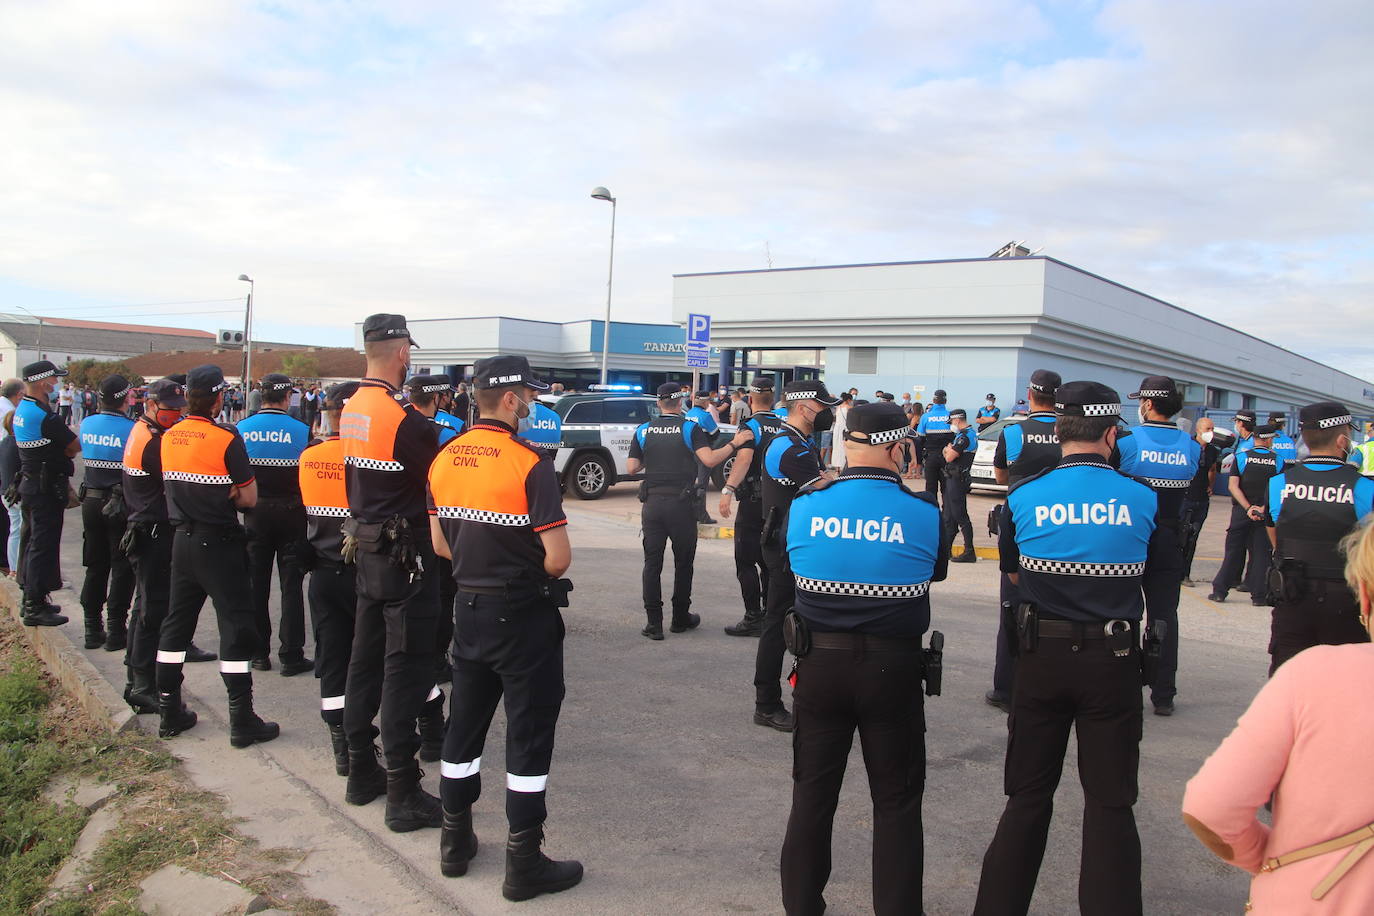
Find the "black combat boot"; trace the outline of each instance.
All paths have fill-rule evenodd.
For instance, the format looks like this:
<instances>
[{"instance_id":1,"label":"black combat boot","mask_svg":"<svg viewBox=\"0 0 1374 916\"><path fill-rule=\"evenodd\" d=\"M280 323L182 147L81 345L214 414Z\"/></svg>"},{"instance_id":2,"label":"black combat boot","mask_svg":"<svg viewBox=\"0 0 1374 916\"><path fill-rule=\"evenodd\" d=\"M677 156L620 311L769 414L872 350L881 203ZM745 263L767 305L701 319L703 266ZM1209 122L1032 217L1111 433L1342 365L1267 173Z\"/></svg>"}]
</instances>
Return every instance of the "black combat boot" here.
<instances>
[{"instance_id":1,"label":"black combat boot","mask_svg":"<svg viewBox=\"0 0 1374 916\"><path fill-rule=\"evenodd\" d=\"M108 619L107 638L104 644L105 651L110 652L120 651L126 649L128 640L127 629L127 614L110 614Z\"/></svg>"},{"instance_id":2,"label":"black combat boot","mask_svg":"<svg viewBox=\"0 0 1374 916\"><path fill-rule=\"evenodd\" d=\"M254 743L270 741L281 735L278 723L265 721L254 712L251 682L243 687L237 686L229 691L230 745L236 748L245 748Z\"/></svg>"},{"instance_id":3,"label":"black combat boot","mask_svg":"<svg viewBox=\"0 0 1374 916\"><path fill-rule=\"evenodd\" d=\"M348 777L350 771L350 764L349 751L342 725L327 724L327 729L329 736L337 775Z\"/></svg>"},{"instance_id":4,"label":"black combat boot","mask_svg":"<svg viewBox=\"0 0 1374 916\"><path fill-rule=\"evenodd\" d=\"M951 556L948 562L955 563L975 563L977 559L976 553L971 545L966 545L961 554Z\"/></svg>"},{"instance_id":5,"label":"black combat boot","mask_svg":"<svg viewBox=\"0 0 1374 916\"><path fill-rule=\"evenodd\" d=\"M393 832L404 833L427 827L440 827L442 823L442 808L439 799L425 791L420 784L421 773L417 762L412 760L399 767L386 769L386 789L387 799L384 824Z\"/></svg>"},{"instance_id":6,"label":"black combat boot","mask_svg":"<svg viewBox=\"0 0 1374 916\"><path fill-rule=\"evenodd\" d=\"M441 757L445 733L444 698L442 694L424 705L417 721L421 743L419 751L419 759L428 762L440 761Z\"/></svg>"},{"instance_id":7,"label":"black combat boot","mask_svg":"<svg viewBox=\"0 0 1374 916\"><path fill-rule=\"evenodd\" d=\"M508 900L517 901L530 899L541 894L558 892L575 886L583 879L582 863L573 860L563 861L551 860L541 852L541 846L544 839L543 824L522 831L510 833L506 850L506 869L502 895Z\"/></svg>"},{"instance_id":8,"label":"black combat boot","mask_svg":"<svg viewBox=\"0 0 1374 916\"><path fill-rule=\"evenodd\" d=\"M478 845L472 823L471 807L467 807L457 814L453 814L446 810L442 811L442 819L440 843L440 864L442 874L447 877L459 877L467 874L469 862L476 856Z\"/></svg>"},{"instance_id":9,"label":"black combat boot","mask_svg":"<svg viewBox=\"0 0 1374 916\"><path fill-rule=\"evenodd\" d=\"M150 714L159 712L158 695L155 684L155 667L139 668L130 666L129 671L130 679L123 696L136 714Z\"/></svg>"},{"instance_id":10,"label":"black combat boot","mask_svg":"<svg viewBox=\"0 0 1374 916\"><path fill-rule=\"evenodd\" d=\"M345 797L347 803L358 806L366 805L387 792L387 773L378 763L378 753L374 744L362 749L349 747L348 752L349 763Z\"/></svg>"},{"instance_id":11,"label":"black combat boot","mask_svg":"<svg viewBox=\"0 0 1374 916\"><path fill-rule=\"evenodd\" d=\"M183 702L179 690L159 693L157 706L160 717L159 736L164 739L173 737L192 728L197 724L198 718L195 712L190 710Z\"/></svg>"},{"instance_id":12,"label":"black combat boot","mask_svg":"<svg viewBox=\"0 0 1374 916\"><path fill-rule=\"evenodd\" d=\"M763 608L750 608L745 611L744 617L738 623L724 628L727 635L743 637L757 637L762 634L764 613Z\"/></svg>"},{"instance_id":13,"label":"black combat boot","mask_svg":"<svg viewBox=\"0 0 1374 916\"><path fill-rule=\"evenodd\" d=\"M93 611L87 608L83 608L84 628L84 648L89 649L102 648L107 638L107 634L103 626L101 609L97 608Z\"/></svg>"},{"instance_id":14,"label":"black combat boot","mask_svg":"<svg viewBox=\"0 0 1374 916\"><path fill-rule=\"evenodd\" d=\"M33 627L44 626L51 627L60 626L68 622L68 618L58 612L58 607L49 603L42 597L25 593L21 607L21 617L23 625Z\"/></svg>"}]
</instances>

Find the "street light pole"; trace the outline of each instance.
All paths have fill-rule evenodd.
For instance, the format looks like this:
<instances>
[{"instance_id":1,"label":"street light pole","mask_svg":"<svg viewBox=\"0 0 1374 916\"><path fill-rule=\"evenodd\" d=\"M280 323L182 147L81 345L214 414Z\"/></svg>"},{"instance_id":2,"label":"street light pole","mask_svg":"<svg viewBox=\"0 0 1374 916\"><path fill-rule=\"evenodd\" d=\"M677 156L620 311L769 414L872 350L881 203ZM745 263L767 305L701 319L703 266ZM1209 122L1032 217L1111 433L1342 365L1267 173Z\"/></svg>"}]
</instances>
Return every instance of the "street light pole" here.
<instances>
[{"instance_id":1,"label":"street light pole","mask_svg":"<svg viewBox=\"0 0 1374 916\"><path fill-rule=\"evenodd\" d=\"M249 283L250 289L247 297L244 336L244 350L242 380L242 387L245 405L250 388L251 356L251 347L252 341L251 330L252 310L254 287L254 281L245 274L241 274L237 279Z\"/></svg>"},{"instance_id":2,"label":"street light pole","mask_svg":"<svg viewBox=\"0 0 1374 916\"><path fill-rule=\"evenodd\" d=\"M591 193L592 198L611 202L612 208L612 214L610 238L610 250L608 272L606 313L603 331L603 340L600 379L602 386L608 383L608 364L609 338L611 331L611 311L614 253L616 207L616 198L611 195L607 188L598 185Z\"/></svg>"}]
</instances>

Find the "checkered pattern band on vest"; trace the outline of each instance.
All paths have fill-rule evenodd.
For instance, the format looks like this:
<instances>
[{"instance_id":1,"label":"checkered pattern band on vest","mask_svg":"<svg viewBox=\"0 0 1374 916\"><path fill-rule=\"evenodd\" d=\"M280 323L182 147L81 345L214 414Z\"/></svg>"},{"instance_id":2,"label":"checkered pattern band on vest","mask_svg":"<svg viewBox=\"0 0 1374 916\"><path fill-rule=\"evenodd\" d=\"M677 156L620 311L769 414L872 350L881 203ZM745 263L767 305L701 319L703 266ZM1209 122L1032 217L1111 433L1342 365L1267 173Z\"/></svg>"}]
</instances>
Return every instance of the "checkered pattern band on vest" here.
<instances>
[{"instance_id":1,"label":"checkered pattern band on vest","mask_svg":"<svg viewBox=\"0 0 1374 916\"><path fill-rule=\"evenodd\" d=\"M1071 406L1079 409L1083 417L1105 417L1121 415L1121 404L1116 403L1112 404L1088 404ZM1070 405L1066 405L1062 403L1056 403L1056 409L1062 413L1066 411Z\"/></svg>"},{"instance_id":2,"label":"checkered pattern band on vest","mask_svg":"<svg viewBox=\"0 0 1374 916\"><path fill-rule=\"evenodd\" d=\"M41 439L28 441L17 441L17 445L21 448L37 448L46 446L51 444L52 440L45 438Z\"/></svg>"},{"instance_id":3,"label":"checkered pattern band on vest","mask_svg":"<svg viewBox=\"0 0 1374 916\"><path fill-rule=\"evenodd\" d=\"M350 514L349 508L344 507L322 506L310 506L306 505L305 510L307 515L330 517L347 518Z\"/></svg>"},{"instance_id":4,"label":"checkered pattern band on vest","mask_svg":"<svg viewBox=\"0 0 1374 916\"><path fill-rule=\"evenodd\" d=\"M780 484L787 486L793 485L794 483L790 478L782 477L778 477L770 475L771 479Z\"/></svg>"},{"instance_id":5,"label":"checkered pattern band on vest","mask_svg":"<svg viewBox=\"0 0 1374 916\"><path fill-rule=\"evenodd\" d=\"M405 470L404 465L397 461L376 459L353 456L347 456L345 460L347 464L358 468L384 471L401 472Z\"/></svg>"},{"instance_id":6,"label":"checkered pattern band on vest","mask_svg":"<svg viewBox=\"0 0 1374 916\"><path fill-rule=\"evenodd\" d=\"M1153 488L1164 489L1186 489L1192 484L1192 479L1166 479L1147 477L1139 478Z\"/></svg>"},{"instance_id":7,"label":"checkered pattern band on vest","mask_svg":"<svg viewBox=\"0 0 1374 916\"><path fill-rule=\"evenodd\" d=\"M117 470L122 469L122 463L118 461L105 460L101 459L84 459L84 465L88 468L93 468Z\"/></svg>"},{"instance_id":8,"label":"checkered pattern band on vest","mask_svg":"<svg viewBox=\"0 0 1374 916\"><path fill-rule=\"evenodd\" d=\"M1325 429L1352 424L1352 418L1349 414L1344 416L1327 418L1317 421L1317 428L1321 429Z\"/></svg>"},{"instance_id":9,"label":"checkered pattern band on vest","mask_svg":"<svg viewBox=\"0 0 1374 916\"><path fill-rule=\"evenodd\" d=\"M929 581L909 584L871 584L840 582L813 579L797 576L795 580L797 589L823 594L875 598L906 599L922 597L928 593Z\"/></svg>"},{"instance_id":10,"label":"checkered pattern band on vest","mask_svg":"<svg viewBox=\"0 0 1374 916\"><path fill-rule=\"evenodd\" d=\"M509 527L528 526L531 522L530 516L501 513L464 507L440 506L437 510L438 517L442 519L455 519L479 522Z\"/></svg>"},{"instance_id":11,"label":"checkered pattern band on vest","mask_svg":"<svg viewBox=\"0 0 1374 916\"><path fill-rule=\"evenodd\" d=\"M206 484L233 484L232 478L227 475L209 475L178 471L163 471L164 480Z\"/></svg>"},{"instance_id":12,"label":"checkered pattern band on vest","mask_svg":"<svg viewBox=\"0 0 1374 916\"><path fill-rule=\"evenodd\" d=\"M145 477L152 476L146 471L141 469L124 467L123 471L132 477Z\"/></svg>"},{"instance_id":13,"label":"checkered pattern band on vest","mask_svg":"<svg viewBox=\"0 0 1374 916\"><path fill-rule=\"evenodd\" d=\"M819 392L815 390L801 391L785 392L784 399L788 401L813 399L817 398Z\"/></svg>"},{"instance_id":14,"label":"checkered pattern band on vest","mask_svg":"<svg viewBox=\"0 0 1374 916\"><path fill-rule=\"evenodd\" d=\"M1116 578L1138 576L1143 575L1145 563L1093 563L1042 559L1021 555L1020 566L1024 570L1050 574Z\"/></svg>"},{"instance_id":15,"label":"checkered pattern band on vest","mask_svg":"<svg viewBox=\"0 0 1374 916\"><path fill-rule=\"evenodd\" d=\"M251 465L264 466L284 466L295 467L299 465L299 460L290 458L276 458L260 457L258 458L250 458L249 462Z\"/></svg>"}]
</instances>

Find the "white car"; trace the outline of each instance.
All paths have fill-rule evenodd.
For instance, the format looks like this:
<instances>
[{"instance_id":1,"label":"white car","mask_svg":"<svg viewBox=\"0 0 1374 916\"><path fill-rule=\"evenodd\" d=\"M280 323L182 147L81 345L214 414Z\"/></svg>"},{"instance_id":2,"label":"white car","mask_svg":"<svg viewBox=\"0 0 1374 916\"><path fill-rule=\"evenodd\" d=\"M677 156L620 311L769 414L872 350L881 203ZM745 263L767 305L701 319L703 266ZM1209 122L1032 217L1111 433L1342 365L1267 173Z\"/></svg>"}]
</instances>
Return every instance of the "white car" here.
<instances>
[{"instance_id":1,"label":"white car","mask_svg":"<svg viewBox=\"0 0 1374 916\"><path fill-rule=\"evenodd\" d=\"M971 478L971 489L1002 493L1006 493L1007 487L996 482L993 463L997 442L1003 429L1010 425L1019 424L1025 420L1026 416L1012 416L1000 419L989 425L978 434L978 448L970 470Z\"/></svg>"}]
</instances>

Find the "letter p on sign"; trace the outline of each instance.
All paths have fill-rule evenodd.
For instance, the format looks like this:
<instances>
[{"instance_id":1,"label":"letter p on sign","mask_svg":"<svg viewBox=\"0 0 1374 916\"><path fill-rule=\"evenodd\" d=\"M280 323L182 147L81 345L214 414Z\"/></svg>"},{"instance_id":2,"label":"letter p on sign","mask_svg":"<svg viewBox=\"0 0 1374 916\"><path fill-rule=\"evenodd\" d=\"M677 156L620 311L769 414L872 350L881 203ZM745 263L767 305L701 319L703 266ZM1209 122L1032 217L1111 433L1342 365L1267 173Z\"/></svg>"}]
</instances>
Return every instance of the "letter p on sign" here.
<instances>
[{"instance_id":1,"label":"letter p on sign","mask_svg":"<svg viewBox=\"0 0 1374 916\"><path fill-rule=\"evenodd\" d=\"M710 343L710 316L699 314L688 314L688 328L687 338L690 343Z\"/></svg>"}]
</instances>

